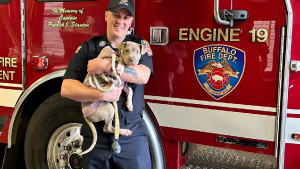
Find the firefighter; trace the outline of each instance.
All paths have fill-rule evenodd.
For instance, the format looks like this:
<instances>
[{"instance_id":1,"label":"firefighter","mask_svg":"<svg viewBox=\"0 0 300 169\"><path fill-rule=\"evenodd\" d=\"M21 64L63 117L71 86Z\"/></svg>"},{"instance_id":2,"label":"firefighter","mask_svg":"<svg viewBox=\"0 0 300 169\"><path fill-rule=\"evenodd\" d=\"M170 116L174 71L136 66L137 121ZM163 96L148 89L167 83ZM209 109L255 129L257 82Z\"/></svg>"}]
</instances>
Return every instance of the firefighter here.
<instances>
[{"instance_id":1,"label":"firefighter","mask_svg":"<svg viewBox=\"0 0 300 169\"><path fill-rule=\"evenodd\" d=\"M121 151L119 154L114 152L111 147L115 136L111 133L103 133L104 122L102 121L94 124L97 130L98 139L96 145L92 151L82 157L82 165L83 169L151 169L151 161L147 136L147 130L146 125L143 119L143 109L145 108L144 95L144 86L153 74L152 53L148 42L143 39L133 35L127 35L127 32L132 23L134 14L134 3L130 0L111 0L105 13L105 20L107 24L107 29L104 35L91 38L89 41L83 43L75 52L69 64L65 74L61 89L62 96L81 102L91 102L101 100L110 102L117 101L119 112L120 128L132 130L131 136L119 136L119 143L121 147ZM123 86L119 87L115 87L112 91L103 93L95 89L89 88L82 84L83 81L87 74L98 74L104 72L111 73L111 61L97 58L98 55L104 47L109 46L116 51L119 44L128 41L132 41L144 45L148 51L141 57L138 66L130 66L125 68L124 73L119 77L123 80L129 82L129 86L133 89L133 111L128 111L126 105L126 93L122 91ZM85 122L81 129L81 134L84 138L82 146L83 151L90 147L92 143L93 136L89 126Z\"/></svg>"}]
</instances>

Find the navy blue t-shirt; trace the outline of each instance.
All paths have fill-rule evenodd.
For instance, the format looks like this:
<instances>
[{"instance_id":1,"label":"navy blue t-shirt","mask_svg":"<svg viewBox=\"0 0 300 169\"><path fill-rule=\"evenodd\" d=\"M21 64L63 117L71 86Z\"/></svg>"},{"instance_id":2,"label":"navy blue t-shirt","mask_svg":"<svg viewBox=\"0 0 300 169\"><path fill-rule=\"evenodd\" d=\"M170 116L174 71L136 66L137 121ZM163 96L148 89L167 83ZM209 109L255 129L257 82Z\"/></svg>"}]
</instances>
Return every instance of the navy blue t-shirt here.
<instances>
[{"instance_id":1,"label":"navy blue t-shirt","mask_svg":"<svg viewBox=\"0 0 300 169\"><path fill-rule=\"evenodd\" d=\"M109 42L107 38L106 34L100 36L96 36L85 42L80 46L78 48L75 52L68 66L63 79L71 79L78 80L81 82L83 82L87 74L87 69L88 61L97 57L101 51L104 47L109 46L116 51L118 50L112 47ZM123 91L118 102L117 101L118 106L119 116L121 118L126 117L130 117L135 116L142 113L143 109L145 108L144 93L144 85L142 85L131 83L127 84L132 88L133 92L133 97L132 101L133 105L133 111L128 111L126 105L127 97L125 92ZM140 44L145 45L148 50L140 59L139 64L145 65L147 67L151 70L151 78L153 75L153 71L152 52L147 41L134 35L127 35L123 42L131 41Z\"/></svg>"}]
</instances>

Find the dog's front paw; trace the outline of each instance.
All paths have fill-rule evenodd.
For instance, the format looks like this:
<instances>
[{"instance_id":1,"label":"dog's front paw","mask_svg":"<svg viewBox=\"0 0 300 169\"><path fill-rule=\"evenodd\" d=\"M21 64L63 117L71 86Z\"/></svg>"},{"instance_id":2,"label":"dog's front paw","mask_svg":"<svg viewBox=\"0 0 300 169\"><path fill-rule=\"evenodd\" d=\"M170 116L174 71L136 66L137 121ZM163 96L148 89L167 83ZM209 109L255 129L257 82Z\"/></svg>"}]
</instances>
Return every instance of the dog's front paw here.
<instances>
[{"instance_id":1,"label":"dog's front paw","mask_svg":"<svg viewBox=\"0 0 300 169\"><path fill-rule=\"evenodd\" d=\"M128 136L132 134L132 131L128 129L120 129L119 132L122 136Z\"/></svg>"},{"instance_id":2,"label":"dog's front paw","mask_svg":"<svg viewBox=\"0 0 300 169\"><path fill-rule=\"evenodd\" d=\"M132 111L133 109L133 107L132 102L126 102L126 105L129 111Z\"/></svg>"},{"instance_id":3,"label":"dog's front paw","mask_svg":"<svg viewBox=\"0 0 300 169\"><path fill-rule=\"evenodd\" d=\"M124 65L118 64L117 69L116 67L116 72L119 76L120 75L124 72Z\"/></svg>"}]
</instances>

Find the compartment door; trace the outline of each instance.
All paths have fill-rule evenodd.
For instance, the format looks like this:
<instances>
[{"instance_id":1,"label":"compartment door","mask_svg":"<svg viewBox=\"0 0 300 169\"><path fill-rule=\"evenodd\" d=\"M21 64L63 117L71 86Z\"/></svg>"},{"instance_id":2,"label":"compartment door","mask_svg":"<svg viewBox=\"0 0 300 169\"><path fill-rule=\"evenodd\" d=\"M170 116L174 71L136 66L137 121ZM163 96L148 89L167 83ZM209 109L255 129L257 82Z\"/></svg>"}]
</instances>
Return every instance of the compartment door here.
<instances>
[{"instance_id":1,"label":"compartment door","mask_svg":"<svg viewBox=\"0 0 300 169\"><path fill-rule=\"evenodd\" d=\"M169 0L146 0L142 2L137 1L136 34L145 38L152 44L150 36L154 34L149 32L150 28L169 28L169 42L165 45L152 45L154 66L154 76L149 82L146 87L145 97L148 104L154 113L161 128L165 139L169 139L222 147L273 155L277 139L276 122L276 115L280 53L280 45L281 27L285 26L285 16L284 0L266 0L262 1L252 0L240 1L220 0L219 10L229 9L238 10L244 10L248 12L248 19L244 21L237 21L230 27L218 24L214 18L214 1L210 0L173 1Z\"/></svg>"},{"instance_id":2,"label":"compartment door","mask_svg":"<svg viewBox=\"0 0 300 169\"><path fill-rule=\"evenodd\" d=\"M7 135L9 124L10 119L17 101L21 94L23 89L22 62L22 55L24 55L24 50L22 50L21 31L21 8L19 0L0 0L0 131L1 133L0 138L0 142L7 143Z\"/></svg>"}]
</instances>

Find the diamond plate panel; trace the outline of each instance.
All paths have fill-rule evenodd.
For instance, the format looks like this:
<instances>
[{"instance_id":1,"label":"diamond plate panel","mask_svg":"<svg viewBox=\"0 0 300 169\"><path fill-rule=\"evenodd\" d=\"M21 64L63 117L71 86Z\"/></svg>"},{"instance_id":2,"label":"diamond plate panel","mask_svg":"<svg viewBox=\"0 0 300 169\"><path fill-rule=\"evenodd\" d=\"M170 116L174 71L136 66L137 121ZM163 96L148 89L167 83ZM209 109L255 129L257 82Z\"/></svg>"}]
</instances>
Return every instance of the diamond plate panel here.
<instances>
[{"instance_id":1,"label":"diamond plate panel","mask_svg":"<svg viewBox=\"0 0 300 169\"><path fill-rule=\"evenodd\" d=\"M188 162L181 169L277 169L277 159L273 156L260 154L241 151L222 148L208 146L196 144L190 144L189 151L189 157Z\"/></svg>"}]
</instances>

